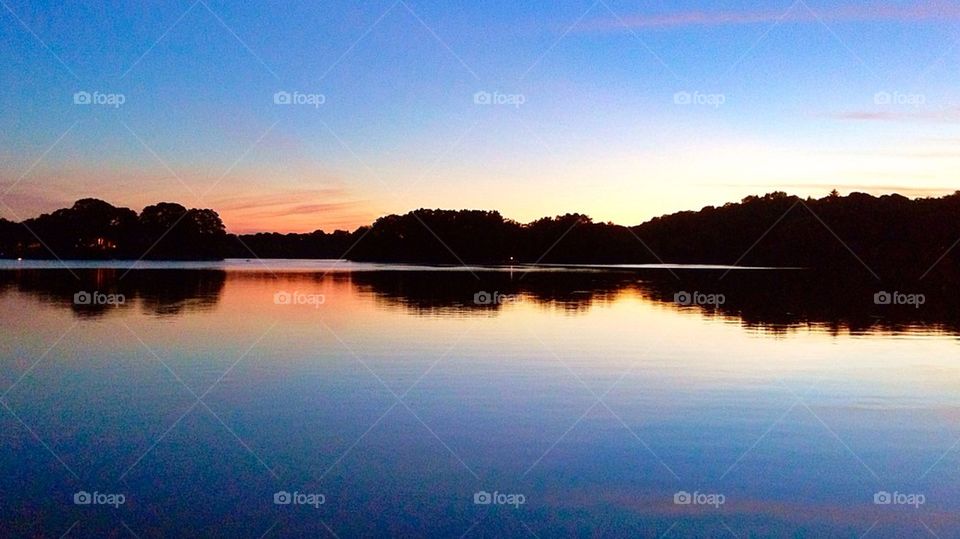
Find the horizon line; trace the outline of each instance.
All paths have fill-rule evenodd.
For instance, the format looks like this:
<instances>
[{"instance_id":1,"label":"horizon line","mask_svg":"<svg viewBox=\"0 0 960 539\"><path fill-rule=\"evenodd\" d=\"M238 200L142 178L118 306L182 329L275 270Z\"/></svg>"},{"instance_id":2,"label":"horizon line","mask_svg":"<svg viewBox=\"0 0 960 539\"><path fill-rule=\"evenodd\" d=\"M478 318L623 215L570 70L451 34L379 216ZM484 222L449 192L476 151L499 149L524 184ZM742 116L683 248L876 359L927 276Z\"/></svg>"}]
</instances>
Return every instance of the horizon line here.
<instances>
[{"instance_id":1,"label":"horizon line","mask_svg":"<svg viewBox=\"0 0 960 539\"><path fill-rule=\"evenodd\" d=\"M622 224L607 220L596 220L588 214L575 211L551 215L545 215L525 222L505 216L500 210L494 209L466 208L431 208L422 206L402 213L384 213L369 223L357 225L353 229L335 228L328 231L321 228L300 231L260 230L247 230L237 231L225 226L225 232L239 236L262 234L307 234L318 232L329 234L340 232L353 233L362 228L372 226L376 220L390 216L401 216L420 211L457 212L480 212L500 214L504 220L525 226L542 219L553 219L577 215L585 217L598 224L607 224L629 228L641 226L655 219L662 218L681 213L699 212L709 208L716 208L731 204L741 204L751 198L764 198L783 193L788 198L820 200L810 196L804 197L779 190L775 190L760 194L747 195L736 201L728 201L718 204L709 204L696 209L688 208L652 216L636 224ZM898 196L912 201L924 199L936 199L949 197L960 193L960 189L943 187L919 190L927 194L921 195L916 193L912 196L893 191L877 195L868 192L853 190L844 194L834 187L840 197L848 197L856 194L879 198L891 196ZM188 207L178 202L170 201L158 201L148 205L138 211L123 205L117 205L97 197L89 196L75 200L73 204L18 221L0 216L0 220L4 220L17 224L65 209L70 209L78 202L84 200L98 200L117 208L129 209L139 215L147 207L159 204L177 204L188 210L211 210L219 214L216 208ZM829 188L829 185L812 185L808 187ZM819 199L830 197L829 192ZM941 196L931 196L939 191ZM796 184L792 187L801 187L803 184ZM906 192L911 188L903 188Z\"/></svg>"}]
</instances>

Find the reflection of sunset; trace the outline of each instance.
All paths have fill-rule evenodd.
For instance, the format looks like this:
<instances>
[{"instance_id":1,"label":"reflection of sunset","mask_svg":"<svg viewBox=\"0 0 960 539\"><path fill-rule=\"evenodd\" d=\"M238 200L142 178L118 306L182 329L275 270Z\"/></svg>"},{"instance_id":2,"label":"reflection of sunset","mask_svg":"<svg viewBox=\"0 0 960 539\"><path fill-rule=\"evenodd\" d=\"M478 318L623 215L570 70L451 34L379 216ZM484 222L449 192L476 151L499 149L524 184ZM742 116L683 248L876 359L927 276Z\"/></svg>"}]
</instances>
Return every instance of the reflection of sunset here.
<instances>
[{"instance_id":1,"label":"reflection of sunset","mask_svg":"<svg viewBox=\"0 0 960 539\"><path fill-rule=\"evenodd\" d=\"M198 395L213 387L205 402L269 464L290 473L303 463L323 471L382 414L387 413L352 457L337 464L327 481L359 477L369 461L388 463L393 474L425 476L416 463L427 453L431 467L445 466L438 488L454 499L461 466L400 403L393 406L396 395L471 466L485 473L522 474L529 468L527 493L546 511L611 510L642 520L690 518L691 509L670 503L678 487L725 493L728 519L770 519L775 529L793 529L817 515L817 525L832 529L869 526L874 520L896 525L870 504L871 469L882 477L916 477L936 463L933 474L947 479L924 487L930 499L955 499L953 455L942 457L957 437L957 337L910 330L853 335L814 325L775 331L746 326L733 314L676 305L663 296L674 289L624 275L609 281L593 273L485 274L479 282L468 272L388 272L348 271L277 273L251 263L241 271L181 271L137 270L120 280L118 270L79 272L85 284L131 295L124 306L92 311L76 309L68 300L77 283L26 271L0 291L0 324L14 330L0 336L5 386L43 357L9 399L18 409L29 410L26 399L36 391L46 404L31 413L45 418L39 431L58 449L69 443L62 433L118 452L123 469L153 441L149 436L132 445L86 424L68 430L63 410L92 407L59 380L78 380L94 397L137 412L158 437L194 400L178 379ZM180 448L221 433L207 411L197 407L140 467L159 470ZM927 522L948 528L958 522L949 505L926 511ZM474 304L480 285L501 304ZM761 479L773 474L792 487L787 493ZM663 465L684 480L680 486Z\"/></svg>"},{"instance_id":2,"label":"reflection of sunset","mask_svg":"<svg viewBox=\"0 0 960 539\"><path fill-rule=\"evenodd\" d=\"M215 335L255 335L265 327L274 327L266 339L283 349L283 338L317 340L334 352L340 346L331 331L348 344L376 341L401 342L422 332L422 344L439 350L467 336L457 350L464 351L490 340L506 357L521 358L547 343L555 354L584 353L582 367L596 374L601 368L611 374L632 368L660 378L666 384L707 391L721 383L737 384L747 379L777 384L777 378L790 379L806 388L826 371L851 384L872 384L883 388L910 379L928 386L958 368L950 358L956 346L956 337L919 328L894 337L880 339L852 336L815 325L774 332L742 327L737 317L653 299L651 291L635 284L553 298L523 291L504 304L477 307L469 290L457 297L429 299L393 291L365 272L295 273L273 274L261 269L226 273L222 288L185 289L181 298L171 291L149 296L134 296L123 307L104 310L102 320L90 319L95 327L108 328L119 316L160 342L175 337L196 339L198 344ZM22 325L24 309L44 313L30 318L31 328L57 327L72 317L67 310L43 307L28 296L7 291L1 315L13 326ZM98 269L91 274L97 287L113 287L121 271ZM292 304L276 304L276 294L319 296L322 300ZM385 284L411 279L399 273L384 278ZM61 304L68 299L54 296L49 299ZM430 325L429 333L418 330L426 322ZM468 286L473 277L466 274L461 277ZM196 282L209 283L215 273ZM180 326L195 328L181 335Z\"/></svg>"}]
</instances>

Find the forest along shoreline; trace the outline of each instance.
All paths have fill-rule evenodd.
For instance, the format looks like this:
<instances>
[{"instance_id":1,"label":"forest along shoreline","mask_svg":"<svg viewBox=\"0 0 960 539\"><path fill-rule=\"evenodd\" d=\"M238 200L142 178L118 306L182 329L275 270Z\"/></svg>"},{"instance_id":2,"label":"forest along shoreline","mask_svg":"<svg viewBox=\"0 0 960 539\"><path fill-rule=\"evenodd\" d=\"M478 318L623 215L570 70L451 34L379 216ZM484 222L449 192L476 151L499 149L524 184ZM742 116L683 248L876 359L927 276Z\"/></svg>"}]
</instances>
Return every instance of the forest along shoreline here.
<instances>
[{"instance_id":1,"label":"forest along shoreline","mask_svg":"<svg viewBox=\"0 0 960 539\"><path fill-rule=\"evenodd\" d=\"M93 198L78 200L73 206L19 222L0 219L0 258L106 260L221 260L227 258L347 259L352 261L436 264L701 264L807 268L845 280L960 282L960 249L953 249L960 238L960 191L944 197L911 199L897 194L878 197L858 192L844 197L835 192L821 199L795 197L782 192L746 197L740 202L665 215L634 226L595 222L588 216L576 213L519 223L495 211L418 209L402 215L388 215L353 231L237 234L228 233L218 213L211 209L189 209L177 203L164 202L148 206L139 213Z\"/></svg>"}]
</instances>

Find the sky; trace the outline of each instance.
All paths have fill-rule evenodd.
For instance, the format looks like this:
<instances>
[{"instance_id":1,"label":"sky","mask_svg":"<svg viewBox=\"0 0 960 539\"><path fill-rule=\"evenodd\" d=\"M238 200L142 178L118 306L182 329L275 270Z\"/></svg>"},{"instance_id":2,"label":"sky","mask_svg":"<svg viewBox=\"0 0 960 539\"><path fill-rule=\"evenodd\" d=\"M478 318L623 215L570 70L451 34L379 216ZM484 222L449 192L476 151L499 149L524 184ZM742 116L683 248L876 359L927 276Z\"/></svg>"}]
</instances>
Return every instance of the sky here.
<instances>
[{"instance_id":1,"label":"sky","mask_svg":"<svg viewBox=\"0 0 960 539\"><path fill-rule=\"evenodd\" d=\"M489 209L521 222L574 211L629 226L668 213L715 205L776 190L820 198L831 190L933 196L955 192L960 153L960 4L938 0L588 1L498 1L395 0L354 2L175 0L131 2L0 1L0 217L19 221L90 196L137 210L161 200L217 210L231 232L353 229L382 215L420 208Z\"/></svg>"}]
</instances>

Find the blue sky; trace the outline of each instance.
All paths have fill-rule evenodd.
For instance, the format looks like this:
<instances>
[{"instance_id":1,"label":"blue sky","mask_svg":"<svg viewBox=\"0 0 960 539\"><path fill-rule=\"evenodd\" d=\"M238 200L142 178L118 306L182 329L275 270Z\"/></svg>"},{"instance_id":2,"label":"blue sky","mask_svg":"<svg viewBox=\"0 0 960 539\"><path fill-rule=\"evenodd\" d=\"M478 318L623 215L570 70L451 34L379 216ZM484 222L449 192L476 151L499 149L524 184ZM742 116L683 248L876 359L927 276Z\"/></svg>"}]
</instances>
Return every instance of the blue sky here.
<instances>
[{"instance_id":1,"label":"blue sky","mask_svg":"<svg viewBox=\"0 0 960 539\"><path fill-rule=\"evenodd\" d=\"M699 208L777 189L819 197L831 189L930 195L954 191L959 154L957 65L960 58L960 7L941 1L624 2L618 0L554 2L428 2L408 0L360 3L176 1L158 2L27 2L4 0L0 15L0 216L22 219L90 195L137 209L161 199L217 209L233 231L352 228L385 213L424 207L497 209L519 221L574 211L630 225L667 212ZM75 92L123 96L121 105L73 103ZM277 91L321 97L322 105L274 103ZM493 104L475 103L477 92L490 94Z\"/></svg>"}]
</instances>

